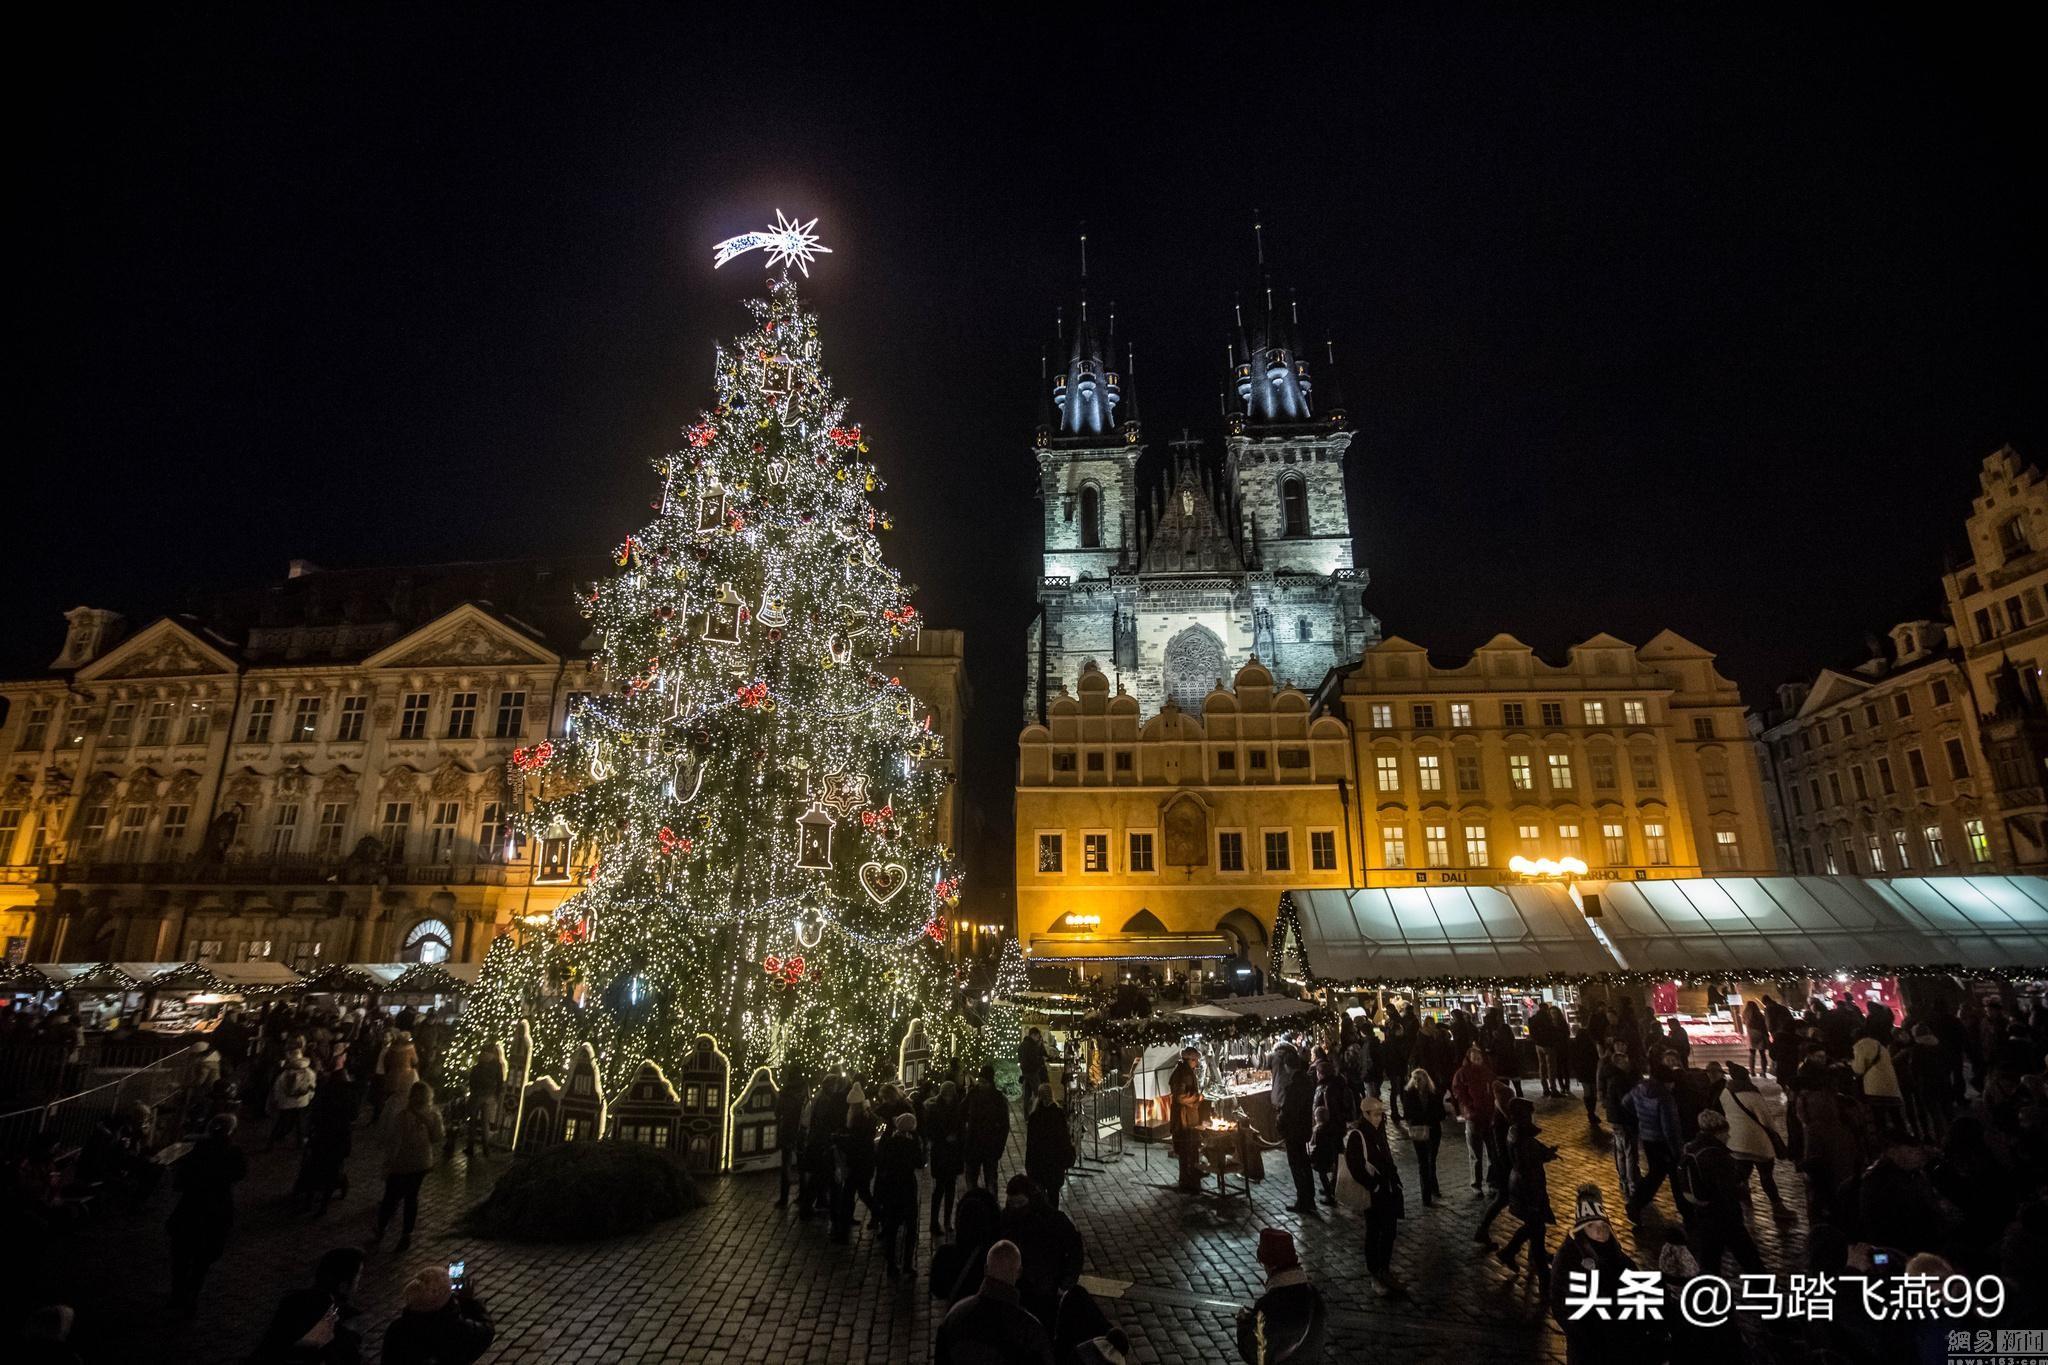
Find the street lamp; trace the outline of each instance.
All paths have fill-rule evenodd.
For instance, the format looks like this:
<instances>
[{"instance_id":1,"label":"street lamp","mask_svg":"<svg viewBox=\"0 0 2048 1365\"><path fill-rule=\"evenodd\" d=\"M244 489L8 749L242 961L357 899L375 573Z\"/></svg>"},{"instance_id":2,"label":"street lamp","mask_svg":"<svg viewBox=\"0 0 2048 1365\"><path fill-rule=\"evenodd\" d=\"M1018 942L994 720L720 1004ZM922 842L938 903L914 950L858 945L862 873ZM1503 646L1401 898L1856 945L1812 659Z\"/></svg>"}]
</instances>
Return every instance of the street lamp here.
<instances>
[{"instance_id":1,"label":"street lamp","mask_svg":"<svg viewBox=\"0 0 2048 1365\"><path fill-rule=\"evenodd\" d=\"M1563 880L1567 882L1587 874L1589 865L1577 857L1569 856L1554 860L1547 857L1532 859L1518 854L1509 860L1509 871L1529 880Z\"/></svg>"}]
</instances>

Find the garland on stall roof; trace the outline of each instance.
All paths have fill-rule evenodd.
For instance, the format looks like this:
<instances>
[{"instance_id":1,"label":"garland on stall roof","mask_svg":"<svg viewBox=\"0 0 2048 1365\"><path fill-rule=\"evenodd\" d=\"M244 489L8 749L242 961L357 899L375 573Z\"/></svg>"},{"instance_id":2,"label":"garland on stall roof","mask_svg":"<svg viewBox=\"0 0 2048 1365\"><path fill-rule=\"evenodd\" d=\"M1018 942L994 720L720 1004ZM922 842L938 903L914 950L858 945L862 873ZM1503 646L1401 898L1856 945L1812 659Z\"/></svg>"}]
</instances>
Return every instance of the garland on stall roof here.
<instances>
[{"instance_id":1,"label":"garland on stall roof","mask_svg":"<svg viewBox=\"0 0 2048 1365\"><path fill-rule=\"evenodd\" d=\"M1110 1019L1098 1015L1085 1018L1075 1026L1075 1032L1096 1040L1109 1049L1121 1051L1177 1041L1212 1042L1266 1039L1293 1032L1318 1033L1336 1024L1340 1013L1333 1007L1322 1006L1282 1016L1240 1016L1231 1018L1173 1015Z\"/></svg>"},{"instance_id":2,"label":"garland on stall roof","mask_svg":"<svg viewBox=\"0 0 2048 1365\"><path fill-rule=\"evenodd\" d=\"M1830 980L1841 974L1854 979L1925 976L1951 976L1974 981L2024 981L2048 978L2048 967L1971 968L1947 964L1931 965L1864 964L1823 968L1803 965L1749 970L1718 970L1709 973L1650 970L1621 970L1589 974L1558 972L1512 975L1365 978L1346 982L1315 980L1315 989L1346 993L1394 987L1415 992L1451 992L1478 991L1500 993L1532 988L1599 985L1712 984L1716 982Z\"/></svg>"}]
</instances>

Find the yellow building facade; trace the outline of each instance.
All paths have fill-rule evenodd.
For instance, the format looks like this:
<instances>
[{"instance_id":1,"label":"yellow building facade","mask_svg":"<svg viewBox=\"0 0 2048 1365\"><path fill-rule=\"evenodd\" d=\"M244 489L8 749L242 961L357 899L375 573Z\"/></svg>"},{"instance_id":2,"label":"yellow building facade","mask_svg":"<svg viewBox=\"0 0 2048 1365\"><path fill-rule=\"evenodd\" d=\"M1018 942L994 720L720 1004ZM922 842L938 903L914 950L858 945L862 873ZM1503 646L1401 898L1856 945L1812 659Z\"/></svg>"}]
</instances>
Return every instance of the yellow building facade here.
<instances>
[{"instance_id":1,"label":"yellow building facade","mask_svg":"<svg viewBox=\"0 0 2048 1365\"><path fill-rule=\"evenodd\" d=\"M1360 864L1346 809L1351 793L1349 739L1339 719L1314 714L1310 696L1276 684L1256 659L1208 694L1198 715L1169 702L1149 719L1091 663L1080 673L1077 696L1061 692L1048 706L1046 723L1027 726L1021 736L1016 821L1018 931L1032 962L1070 962L1093 974L1152 963L1166 971L1217 971L1231 957L1262 966L1281 892L1293 886L1350 886Z\"/></svg>"}]
</instances>

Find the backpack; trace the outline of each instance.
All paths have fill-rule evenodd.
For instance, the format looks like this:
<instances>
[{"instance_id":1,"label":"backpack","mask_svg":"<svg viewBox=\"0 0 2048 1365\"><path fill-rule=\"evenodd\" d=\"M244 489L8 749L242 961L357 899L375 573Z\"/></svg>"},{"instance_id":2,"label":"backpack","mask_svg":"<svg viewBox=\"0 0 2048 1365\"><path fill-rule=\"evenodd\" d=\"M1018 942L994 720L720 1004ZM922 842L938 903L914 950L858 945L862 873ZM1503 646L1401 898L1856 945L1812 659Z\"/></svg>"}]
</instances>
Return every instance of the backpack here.
<instances>
[{"instance_id":1,"label":"backpack","mask_svg":"<svg viewBox=\"0 0 2048 1365\"><path fill-rule=\"evenodd\" d=\"M1704 1181L1699 1165L1697 1153L1689 1147L1683 1151L1671 1177L1671 1182L1675 1193L1683 1203L1697 1209L1706 1208L1710 1201L1703 1195Z\"/></svg>"}]
</instances>

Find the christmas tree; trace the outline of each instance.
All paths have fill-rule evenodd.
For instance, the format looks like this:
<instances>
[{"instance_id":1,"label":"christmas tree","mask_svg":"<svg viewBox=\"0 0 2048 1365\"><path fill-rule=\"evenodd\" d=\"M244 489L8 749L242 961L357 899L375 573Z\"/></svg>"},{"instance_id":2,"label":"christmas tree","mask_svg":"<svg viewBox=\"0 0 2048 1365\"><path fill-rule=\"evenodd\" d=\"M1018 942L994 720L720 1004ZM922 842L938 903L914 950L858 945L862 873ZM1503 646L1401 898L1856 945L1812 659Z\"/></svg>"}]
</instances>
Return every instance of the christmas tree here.
<instances>
[{"instance_id":1,"label":"christmas tree","mask_svg":"<svg viewBox=\"0 0 2048 1365\"><path fill-rule=\"evenodd\" d=\"M514 1000L534 1001L535 1071L559 1070L573 1048L588 1040L613 1083L646 1057L672 1068L703 1032L731 1056L736 1084L756 1065L848 1066L893 1075L896 1043L913 1017L922 1017L936 1054L960 1046L944 912L957 901L958 878L934 834L944 786L928 716L890 669L890 649L920 629L908 588L882 557L877 536L891 524L869 499L884 487L822 366L818 330L786 268L807 258L767 241L784 268L750 309L755 327L716 353L716 401L685 433L684 447L657 460L659 517L616 547L617 573L587 597L603 690L578 705L562 738L515 754L524 833L542 843L541 861L567 862L582 883L543 933L487 959L481 991L500 1027ZM479 1024L456 1051L472 1056L491 1024Z\"/></svg>"}]
</instances>

